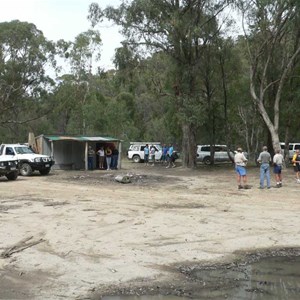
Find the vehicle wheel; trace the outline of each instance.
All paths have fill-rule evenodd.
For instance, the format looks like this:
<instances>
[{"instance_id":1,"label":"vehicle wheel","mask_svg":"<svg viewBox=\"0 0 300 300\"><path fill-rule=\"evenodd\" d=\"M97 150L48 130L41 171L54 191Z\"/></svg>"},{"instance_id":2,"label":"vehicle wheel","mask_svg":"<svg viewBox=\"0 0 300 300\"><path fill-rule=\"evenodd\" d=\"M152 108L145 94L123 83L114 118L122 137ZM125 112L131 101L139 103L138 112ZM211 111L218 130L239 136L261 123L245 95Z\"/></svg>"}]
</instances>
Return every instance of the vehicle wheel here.
<instances>
[{"instance_id":1,"label":"vehicle wheel","mask_svg":"<svg viewBox=\"0 0 300 300\"><path fill-rule=\"evenodd\" d=\"M18 172L16 171L14 172L12 172L8 174L6 174L7 179L10 180L16 180L18 176Z\"/></svg>"},{"instance_id":2,"label":"vehicle wheel","mask_svg":"<svg viewBox=\"0 0 300 300\"><path fill-rule=\"evenodd\" d=\"M20 168L20 174L23 176L30 176L32 174L32 170L31 166L27 163L23 163Z\"/></svg>"},{"instance_id":3,"label":"vehicle wheel","mask_svg":"<svg viewBox=\"0 0 300 300\"><path fill-rule=\"evenodd\" d=\"M48 169L44 169L39 171L41 175L48 175L50 171L50 168L46 168Z\"/></svg>"},{"instance_id":4,"label":"vehicle wheel","mask_svg":"<svg viewBox=\"0 0 300 300\"><path fill-rule=\"evenodd\" d=\"M138 155L134 155L133 158L133 162L138 163L141 161L140 156Z\"/></svg>"},{"instance_id":5,"label":"vehicle wheel","mask_svg":"<svg viewBox=\"0 0 300 300\"><path fill-rule=\"evenodd\" d=\"M210 157L206 157L203 159L203 163L206 165L210 165L211 163L211 158Z\"/></svg>"}]
</instances>

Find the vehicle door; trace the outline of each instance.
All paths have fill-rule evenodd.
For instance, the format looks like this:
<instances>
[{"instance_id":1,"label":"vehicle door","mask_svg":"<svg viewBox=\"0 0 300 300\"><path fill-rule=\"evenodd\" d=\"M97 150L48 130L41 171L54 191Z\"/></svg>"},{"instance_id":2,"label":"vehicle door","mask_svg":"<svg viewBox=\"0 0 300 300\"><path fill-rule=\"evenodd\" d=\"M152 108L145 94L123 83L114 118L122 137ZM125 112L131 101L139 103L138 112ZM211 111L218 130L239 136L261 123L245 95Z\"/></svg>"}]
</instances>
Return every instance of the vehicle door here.
<instances>
[{"instance_id":1,"label":"vehicle door","mask_svg":"<svg viewBox=\"0 0 300 300\"><path fill-rule=\"evenodd\" d=\"M144 146L139 146L139 151L138 151L140 156L143 161L144 159L144 149L146 145L142 145Z\"/></svg>"},{"instance_id":2,"label":"vehicle door","mask_svg":"<svg viewBox=\"0 0 300 300\"><path fill-rule=\"evenodd\" d=\"M219 146L215 146L214 149L215 149L214 158L216 162L218 162L225 161L226 159L227 153L225 149L226 156L225 157L223 147Z\"/></svg>"},{"instance_id":3,"label":"vehicle door","mask_svg":"<svg viewBox=\"0 0 300 300\"><path fill-rule=\"evenodd\" d=\"M162 147L159 145L154 145L155 149L155 160L158 161L161 159L162 153Z\"/></svg>"}]
</instances>

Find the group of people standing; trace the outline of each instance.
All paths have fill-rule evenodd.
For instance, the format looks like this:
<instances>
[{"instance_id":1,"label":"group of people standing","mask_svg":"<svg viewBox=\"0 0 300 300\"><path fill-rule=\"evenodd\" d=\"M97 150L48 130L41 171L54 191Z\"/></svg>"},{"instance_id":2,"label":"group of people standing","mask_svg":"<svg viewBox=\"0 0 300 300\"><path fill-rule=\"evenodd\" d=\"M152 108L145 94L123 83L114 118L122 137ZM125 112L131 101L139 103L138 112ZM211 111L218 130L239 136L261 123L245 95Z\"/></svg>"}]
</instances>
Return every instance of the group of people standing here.
<instances>
[{"instance_id":1,"label":"group of people standing","mask_svg":"<svg viewBox=\"0 0 300 300\"><path fill-rule=\"evenodd\" d=\"M281 149L276 149L275 154L272 159L271 155L268 151L268 147L264 146L257 160L260 165L260 184L259 188L264 190L264 182L266 178L266 185L267 189L271 189L270 166L273 162L273 170L275 177L276 184L276 188L282 187L282 167L284 162L284 158L281 153ZM246 168L247 159L244 154L242 148L238 148L234 158L235 165L235 169L237 174L237 181L239 189L246 189L251 188L247 184L247 179ZM296 182L300 184L300 152L298 148L293 156L292 161L294 169L296 176Z\"/></svg>"},{"instance_id":2,"label":"group of people standing","mask_svg":"<svg viewBox=\"0 0 300 300\"><path fill-rule=\"evenodd\" d=\"M99 162L98 166L100 170L105 170L103 169L110 170L116 170L118 167L119 152L117 148L109 146L105 147L101 146L96 152L96 154L98 157L98 162ZM94 165L95 152L91 146L89 146L88 155L88 169L93 171Z\"/></svg>"},{"instance_id":3,"label":"group of people standing","mask_svg":"<svg viewBox=\"0 0 300 300\"><path fill-rule=\"evenodd\" d=\"M176 153L174 150L173 143L168 146L164 144L162 148L162 154L160 159L160 163L166 165L166 169L167 168L173 167L172 168L176 167L175 162L176 158ZM149 159L152 163L151 166L154 166L156 161L155 156L156 151L157 151L154 145L150 146L147 143L144 149L144 162L147 167L149 164Z\"/></svg>"}]
</instances>

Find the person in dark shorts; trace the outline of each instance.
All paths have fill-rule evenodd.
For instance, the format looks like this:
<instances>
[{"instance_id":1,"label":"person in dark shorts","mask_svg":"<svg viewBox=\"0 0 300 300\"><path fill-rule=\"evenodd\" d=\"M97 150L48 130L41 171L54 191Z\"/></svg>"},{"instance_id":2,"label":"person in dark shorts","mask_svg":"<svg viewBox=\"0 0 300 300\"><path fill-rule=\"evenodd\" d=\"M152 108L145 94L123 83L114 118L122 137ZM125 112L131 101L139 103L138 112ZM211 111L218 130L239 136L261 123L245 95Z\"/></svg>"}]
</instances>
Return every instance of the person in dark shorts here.
<instances>
[{"instance_id":1,"label":"person in dark shorts","mask_svg":"<svg viewBox=\"0 0 300 300\"><path fill-rule=\"evenodd\" d=\"M166 168L170 168L172 165L172 168L176 167L175 162L174 154L173 153L174 151L173 144L170 144L168 151L168 164Z\"/></svg>"},{"instance_id":2,"label":"person in dark shorts","mask_svg":"<svg viewBox=\"0 0 300 300\"><path fill-rule=\"evenodd\" d=\"M149 147L147 143L144 149L144 162L146 166L148 166L149 160Z\"/></svg>"},{"instance_id":3,"label":"person in dark shorts","mask_svg":"<svg viewBox=\"0 0 300 300\"><path fill-rule=\"evenodd\" d=\"M294 167L294 171L296 175L296 182L299 183L300 183L300 153L299 149L296 149L296 150L293 156L292 161Z\"/></svg>"},{"instance_id":4,"label":"person in dark shorts","mask_svg":"<svg viewBox=\"0 0 300 300\"><path fill-rule=\"evenodd\" d=\"M278 188L282 187L282 167L284 159L280 149L277 149L273 158L273 165L274 165L273 169L275 176L276 183L276 187Z\"/></svg>"}]
</instances>

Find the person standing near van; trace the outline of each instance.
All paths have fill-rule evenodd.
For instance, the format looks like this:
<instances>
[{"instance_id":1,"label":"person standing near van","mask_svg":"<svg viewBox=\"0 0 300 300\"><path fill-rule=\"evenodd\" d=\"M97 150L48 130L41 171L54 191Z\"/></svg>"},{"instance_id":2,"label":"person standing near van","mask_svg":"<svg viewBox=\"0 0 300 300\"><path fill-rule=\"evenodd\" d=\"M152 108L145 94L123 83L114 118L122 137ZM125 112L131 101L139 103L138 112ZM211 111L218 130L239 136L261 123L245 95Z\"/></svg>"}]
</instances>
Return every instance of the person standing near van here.
<instances>
[{"instance_id":1,"label":"person standing near van","mask_svg":"<svg viewBox=\"0 0 300 300\"><path fill-rule=\"evenodd\" d=\"M168 146L165 144L164 144L162 149L162 153L161 160L162 164L165 164L163 165L167 164L167 160Z\"/></svg>"},{"instance_id":2,"label":"person standing near van","mask_svg":"<svg viewBox=\"0 0 300 300\"><path fill-rule=\"evenodd\" d=\"M147 143L146 146L144 148L144 162L146 166L148 166L149 160L149 147Z\"/></svg>"},{"instance_id":3,"label":"person standing near van","mask_svg":"<svg viewBox=\"0 0 300 300\"><path fill-rule=\"evenodd\" d=\"M268 190L269 189L271 188L270 181L270 168L271 156L269 152L268 153L268 149L265 145L262 149L263 150L259 155L259 156L257 160L260 164L260 189L263 189L264 187L264 180L266 176L267 185Z\"/></svg>"},{"instance_id":4,"label":"person standing near van","mask_svg":"<svg viewBox=\"0 0 300 300\"><path fill-rule=\"evenodd\" d=\"M174 168L176 167L175 163L174 154L173 156L174 151L173 144L170 144L169 147L168 152L167 156L168 154L168 164L166 168L170 168L172 164L173 169Z\"/></svg>"},{"instance_id":5,"label":"person standing near van","mask_svg":"<svg viewBox=\"0 0 300 300\"><path fill-rule=\"evenodd\" d=\"M296 177L296 182L299 183L300 183L300 153L299 149L296 149L292 159L292 163L293 163L294 170Z\"/></svg>"},{"instance_id":6,"label":"person standing near van","mask_svg":"<svg viewBox=\"0 0 300 300\"><path fill-rule=\"evenodd\" d=\"M276 149L274 157L273 156L274 171L276 183L276 187L278 188L282 187L282 173L281 175L282 167L284 159L280 149Z\"/></svg>"},{"instance_id":7,"label":"person standing near van","mask_svg":"<svg viewBox=\"0 0 300 300\"><path fill-rule=\"evenodd\" d=\"M150 158L152 161L152 166L154 166L155 162L155 154L156 150L154 146L155 145L152 145L150 151Z\"/></svg>"}]
</instances>

